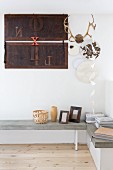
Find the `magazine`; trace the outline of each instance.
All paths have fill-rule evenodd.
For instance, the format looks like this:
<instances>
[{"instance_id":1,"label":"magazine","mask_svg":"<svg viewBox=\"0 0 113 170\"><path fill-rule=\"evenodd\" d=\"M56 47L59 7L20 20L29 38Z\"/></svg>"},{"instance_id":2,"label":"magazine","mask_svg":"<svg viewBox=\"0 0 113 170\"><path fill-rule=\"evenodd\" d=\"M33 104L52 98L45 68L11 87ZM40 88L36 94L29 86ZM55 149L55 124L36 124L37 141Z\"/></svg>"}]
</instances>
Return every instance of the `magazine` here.
<instances>
[{"instance_id":1,"label":"magazine","mask_svg":"<svg viewBox=\"0 0 113 170\"><path fill-rule=\"evenodd\" d=\"M95 122L95 125L97 128L102 127L109 127L113 128L113 123L108 122L104 123L101 123Z\"/></svg>"},{"instance_id":2,"label":"magazine","mask_svg":"<svg viewBox=\"0 0 113 170\"><path fill-rule=\"evenodd\" d=\"M113 118L105 116L103 117L97 117L96 116L95 121L101 124L105 124L108 123L106 124L112 123L113 125Z\"/></svg>"}]
</instances>

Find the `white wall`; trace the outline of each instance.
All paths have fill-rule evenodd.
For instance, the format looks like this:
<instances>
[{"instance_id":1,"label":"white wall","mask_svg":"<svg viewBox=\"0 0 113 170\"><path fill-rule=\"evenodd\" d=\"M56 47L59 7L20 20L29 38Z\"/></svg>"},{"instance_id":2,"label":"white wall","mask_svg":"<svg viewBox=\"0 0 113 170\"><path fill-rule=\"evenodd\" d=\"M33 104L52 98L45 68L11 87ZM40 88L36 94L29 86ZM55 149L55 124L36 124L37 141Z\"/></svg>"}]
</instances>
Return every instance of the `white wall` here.
<instances>
[{"instance_id":1,"label":"white wall","mask_svg":"<svg viewBox=\"0 0 113 170\"><path fill-rule=\"evenodd\" d=\"M3 13L0 16L0 26L1 24L0 31L0 70L0 119L32 119L32 111L36 109L46 109L49 111L51 106L55 104L58 108L58 111L62 109L65 110L69 110L71 105L78 106L83 106L82 116L87 111L92 111L90 101L90 95L92 91L92 86L89 84L85 84L77 80L73 66L73 63L76 57L68 56L69 63L68 64L69 68L67 69L33 69L4 69L4 30ZM96 62L100 71L99 77L97 78L95 87L96 93L94 98L95 102L95 112L105 112L105 83L104 83L106 79L111 79L113 72L113 65L112 67L113 59L113 15L111 14L106 15L102 14L100 15L95 15L95 21L97 25L97 29L96 29L94 37L99 43L102 50L100 55ZM74 34L81 33L85 33L90 15L84 15L78 14L76 15L70 15L70 21L71 27Z\"/></svg>"},{"instance_id":2,"label":"white wall","mask_svg":"<svg viewBox=\"0 0 113 170\"><path fill-rule=\"evenodd\" d=\"M100 13L98 14L104 13L108 13L108 14L113 12L113 1L111 0L104 1L102 0L90 0L92 1L86 0L65 0L58 1L44 0L26 0L22 1L12 0L1 0L0 3L0 13L4 12L5 13L13 13L11 12L17 13L21 13L19 12L26 13L38 13L36 12L43 13L76 13L76 14L80 13L84 14L85 13L89 14L94 13Z\"/></svg>"}]
</instances>

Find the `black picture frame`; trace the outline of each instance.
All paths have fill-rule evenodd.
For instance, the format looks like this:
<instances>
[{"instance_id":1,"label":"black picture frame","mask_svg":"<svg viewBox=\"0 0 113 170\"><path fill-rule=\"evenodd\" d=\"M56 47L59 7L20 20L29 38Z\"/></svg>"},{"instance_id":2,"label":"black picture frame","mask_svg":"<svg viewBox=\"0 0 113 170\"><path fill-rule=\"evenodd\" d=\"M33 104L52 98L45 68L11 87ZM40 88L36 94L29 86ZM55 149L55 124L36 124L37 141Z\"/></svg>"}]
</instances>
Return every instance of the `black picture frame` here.
<instances>
[{"instance_id":1,"label":"black picture frame","mask_svg":"<svg viewBox=\"0 0 113 170\"><path fill-rule=\"evenodd\" d=\"M81 115L82 107L72 106L70 108L69 121L71 122L80 123L80 119Z\"/></svg>"},{"instance_id":2,"label":"black picture frame","mask_svg":"<svg viewBox=\"0 0 113 170\"><path fill-rule=\"evenodd\" d=\"M69 117L69 111L67 111L61 110L60 112L59 119L59 123L66 124L68 123Z\"/></svg>"}]
</instances>

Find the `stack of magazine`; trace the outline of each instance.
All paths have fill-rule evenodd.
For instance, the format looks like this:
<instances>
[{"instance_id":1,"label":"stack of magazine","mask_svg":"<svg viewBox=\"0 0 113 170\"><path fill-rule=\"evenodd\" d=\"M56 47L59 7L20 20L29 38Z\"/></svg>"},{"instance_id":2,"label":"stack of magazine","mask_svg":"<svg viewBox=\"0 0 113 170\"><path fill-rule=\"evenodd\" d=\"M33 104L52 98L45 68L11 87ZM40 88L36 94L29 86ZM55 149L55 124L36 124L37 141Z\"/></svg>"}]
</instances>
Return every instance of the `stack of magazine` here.
<instances>
[{"instance_id":1,"label":"stack of magazine","mask_svg":"<svg viewBox=\"0 0 113 170\"><path fill-rule=\"evenodd\" d=\"M98 128L102 126L107 127L113 126L113 118L106 116L102 117L96 117L95 120L95 126Z\"/></svg>"},{"instance_id":2,"label":"stack of magazine","mask_svg":"<svg viewBox=\"0 0 113 170\"><path fill-rule=\"evenodd\" d=\"M101 117L106 116L101 112L97 112L99 113L92 114L88 112L86 112L86 122L89 123L95 123L96 122L95 119L97 117Z\"/></svg>"},{"instance_id":3,"label":"stack of magazine","mask_svg":"<svg viewBox=\"0 0 113 170\"><path fill-rule=\"evenodd\" d=\"M113 129L111 128L102 127L98 128L94 133L94 136L92 136L99 139L103 139L113 141Z\"/></svg>"}]
</instances>

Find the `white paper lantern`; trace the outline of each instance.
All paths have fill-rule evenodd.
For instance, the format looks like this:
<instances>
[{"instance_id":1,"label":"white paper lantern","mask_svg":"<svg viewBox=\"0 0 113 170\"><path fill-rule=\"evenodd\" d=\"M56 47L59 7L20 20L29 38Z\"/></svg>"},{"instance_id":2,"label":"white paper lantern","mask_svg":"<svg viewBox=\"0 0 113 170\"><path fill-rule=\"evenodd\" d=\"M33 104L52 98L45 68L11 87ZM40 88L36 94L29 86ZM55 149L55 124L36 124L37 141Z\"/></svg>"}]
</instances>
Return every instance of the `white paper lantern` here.
<instances>
[{"instance_id":1,"label":"white paper lantern","mask_svg":"<svg viewBox=\"0 0 113 170\"><path fill-rule=\"evenodd\" d=\"M78 69L77 68L84 60L84 59L80 57L78 58L77 58L74 60L73 65L74 69Z\"/></svg>"},{"instance_id":2,"label":"white paper lantern","mask_svg":"<svg viewBox=\"0 0 113 170\"><path fill-rule=\"evenodd\" d=\"M94 64L94 62L89 60L85 61L84 61L79 64L76 70L76 75L78 79L82 82L86 83L90 83L94 81L98 74L98 70ZM91 66L94 65L93 67Z\"/></svg>"}]
</instances>

